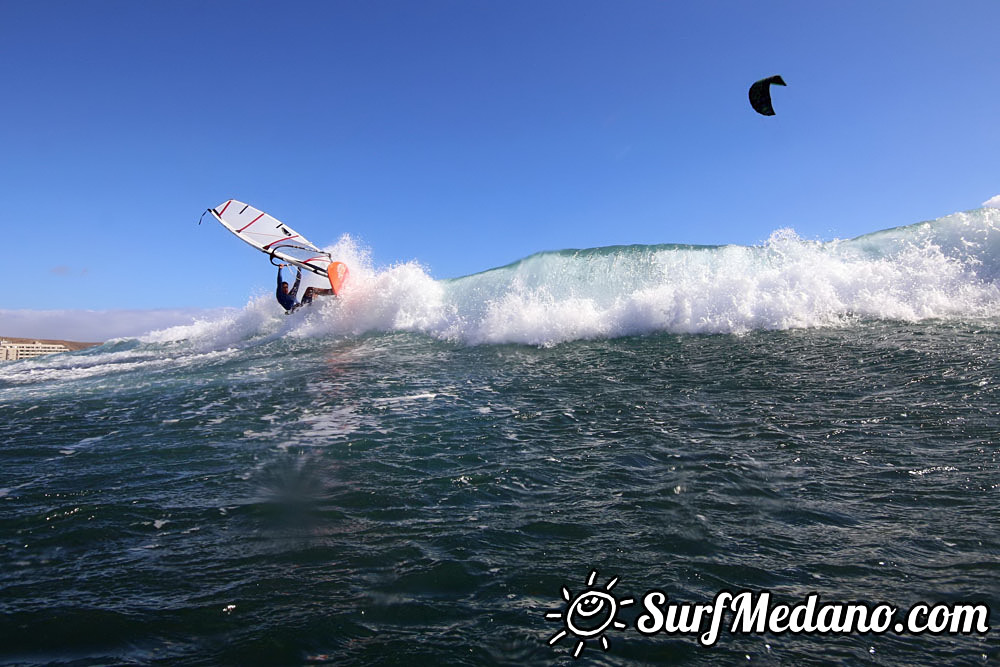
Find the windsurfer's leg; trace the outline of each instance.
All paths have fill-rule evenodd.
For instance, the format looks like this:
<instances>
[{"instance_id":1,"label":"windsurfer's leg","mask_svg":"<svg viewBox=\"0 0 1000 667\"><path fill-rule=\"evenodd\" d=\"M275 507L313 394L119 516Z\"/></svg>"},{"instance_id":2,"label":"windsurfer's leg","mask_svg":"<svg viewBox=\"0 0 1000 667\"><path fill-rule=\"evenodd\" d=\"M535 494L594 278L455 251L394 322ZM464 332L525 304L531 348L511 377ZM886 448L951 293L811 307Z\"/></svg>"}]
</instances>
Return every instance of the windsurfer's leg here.
<instances>
[{"instance_id":1,"label":"windsurfer's leg","mask_svg":"<svg viewBox=\"0 0 1000 667\"><path fill-rule=\"evenodd\" d=\"M324 296L334 294L333 290L314 287L308 287L305 292L302 298L302 304L310 304L314 297L319 296Z\"/></svg>"}]
</instances>

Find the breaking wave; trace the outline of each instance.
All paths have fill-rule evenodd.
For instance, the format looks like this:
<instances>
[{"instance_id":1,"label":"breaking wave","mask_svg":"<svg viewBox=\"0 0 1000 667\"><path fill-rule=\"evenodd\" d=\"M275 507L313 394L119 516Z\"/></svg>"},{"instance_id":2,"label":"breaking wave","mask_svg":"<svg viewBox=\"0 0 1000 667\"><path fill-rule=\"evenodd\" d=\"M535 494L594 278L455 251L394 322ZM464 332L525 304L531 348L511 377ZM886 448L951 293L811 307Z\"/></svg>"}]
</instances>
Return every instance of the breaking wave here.
<instances>
[{"instance_id":1,"label":"breaking wave","mask_svg":"<svg viewBox=\"0 0 1000 667\"><path fill-rule=\"evenodd\" d=\"M466 344L511 343L549 345L567 341L657 333L728 333L844 325L858 319L921 320L935 318L971 318L992 316L1000 312L1000 209L986 208L955 214L933 221L876 232L853 239L822 242L802 239L791 229L776 230L764 244L751 246L634 245L538 253L506 266L451 280L435 280L416 262L375 270L366 252L347 236L329 250L352 266L352 280L341 299L326 301L286 317L270 295L254 298L238 313L213 322L203 322L149 334L144 340L206 339L213 346L260 336L296 336L357 335L370 332L417 332Z\"/></svg>"},{"instance_id":2,"label":"breaking wave","mask_svg":"<svg viewBox=\"0 0 1000 667\"><path fill-rule=\"evenodd\" d=\"M33 385L51 393L54 382L77 380L99 388L125 373L138 384L153 375L188 369L193 373L209 373L225 364L236 364L252 376L272 353L296 355L296 349L312 349L314 339L408 332L465 345L513 343L548 346L570 341L660 333L741 334L753 331L846 326L872 320L916 322L929 319L978 320L1000 316L1000 209L986 208L844 240L821 242L802 239L791 230L776 230L764 244L753 246L636 245L538 253L508 265L453 280L435 280L416 262L376 269L365 250L347 236L329 250L351 266L351 279L340 299L323 299L286 317L271 294L254 297L241 309L227 309L192 324L151 332L137 339L120 339L80 353L47 356L2 367L0 384Z\"/></svg>"}]
</instances>

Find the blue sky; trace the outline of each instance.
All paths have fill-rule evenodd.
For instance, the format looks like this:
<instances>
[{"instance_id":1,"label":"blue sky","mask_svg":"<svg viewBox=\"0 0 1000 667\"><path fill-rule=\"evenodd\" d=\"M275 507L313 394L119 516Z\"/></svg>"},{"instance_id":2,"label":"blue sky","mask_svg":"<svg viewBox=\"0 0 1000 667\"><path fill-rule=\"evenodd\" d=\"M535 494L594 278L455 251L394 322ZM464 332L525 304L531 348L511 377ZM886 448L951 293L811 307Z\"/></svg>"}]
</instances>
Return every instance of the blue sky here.
<instances>
[{"instance_id":1,"label":"blue sky","mask_svg":"<svg viewBox=\"0 0 1000 667\"><path fill-rule=\"evenodd\" d=\"M502 265L541 250L637 243L759 243L777 228L792 227L806 238L848 237L970 209L1000 191L999 2L991 1L670 2L647 0L389 0L294 2L0 0L0 214L8 273L17 282L0 297L0 309L164 309L237 306L274 283L270 263L209 219L197 226L202 211L231 197L254 204L325 246L347 232L367 246L379 266L417 259L437 278L455 277ZM750 110L746 92L753 80L780 73L789 86L774 90L775 117L762 117Z\"/></svg>"}]
</instances>

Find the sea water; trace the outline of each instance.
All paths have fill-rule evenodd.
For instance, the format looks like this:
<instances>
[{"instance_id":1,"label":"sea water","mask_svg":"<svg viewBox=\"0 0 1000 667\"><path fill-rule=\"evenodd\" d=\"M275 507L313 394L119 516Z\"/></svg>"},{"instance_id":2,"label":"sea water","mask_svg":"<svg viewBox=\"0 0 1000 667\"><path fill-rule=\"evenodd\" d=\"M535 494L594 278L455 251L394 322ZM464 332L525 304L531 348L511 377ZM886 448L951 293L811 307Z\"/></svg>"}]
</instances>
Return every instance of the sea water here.
<instances>
[{"instance_id":1,"label":"sea water","mask_svg":"<svg viewBox=\"0 0 1000 667\"><path fill-rule=\"evenodd\" d=\"M639 633L647 593L658 590L674 603L709 604L723 591L765 594L792 606L817 593L825 604L891 605L902 613L917 603L976 604L1000 614L1000 289L1000 211L985 209L843 241L815 243L782 229L758 247L631 246L541 253L504 267L449 281L435 281L416 263L376 269L349 238L333 250L353 267L347 293L285 316L269 294L220 317L82 351L0 365L0 662L16 664L539 664L585 662L600 664L983 664L1000 657L995 633L729 632L707 645L696 632ZM604 591L618 604L613 625L585 637L575 601L587 589Z\"/></svg>"}]
</instances>

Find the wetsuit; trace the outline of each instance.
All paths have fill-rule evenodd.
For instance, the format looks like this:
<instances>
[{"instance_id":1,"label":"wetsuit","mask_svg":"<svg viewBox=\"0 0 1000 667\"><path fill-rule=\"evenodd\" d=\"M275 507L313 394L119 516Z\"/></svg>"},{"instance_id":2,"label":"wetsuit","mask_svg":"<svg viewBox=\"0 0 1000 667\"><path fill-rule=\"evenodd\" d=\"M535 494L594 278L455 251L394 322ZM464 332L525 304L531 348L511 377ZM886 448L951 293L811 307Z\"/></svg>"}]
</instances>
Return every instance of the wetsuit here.
<instances>
[{"instance_id":1,"label":"wetsuit","mask_svg":"<svg viewBox=\"0 0 1000 667\"><path fill-rule=\"evenodd\" d=\"M293 285L287 294L283 293L281 287L282 280L281 271L281 267L278 267L276 297L281 306L287 311L291 311L299 305L295 297L300 284L301 274L301 270L297 269L296 277Z\"/></svg>"}]
</instances>

